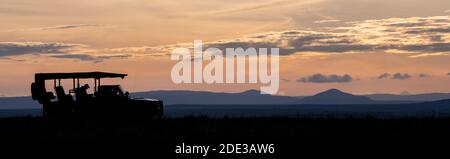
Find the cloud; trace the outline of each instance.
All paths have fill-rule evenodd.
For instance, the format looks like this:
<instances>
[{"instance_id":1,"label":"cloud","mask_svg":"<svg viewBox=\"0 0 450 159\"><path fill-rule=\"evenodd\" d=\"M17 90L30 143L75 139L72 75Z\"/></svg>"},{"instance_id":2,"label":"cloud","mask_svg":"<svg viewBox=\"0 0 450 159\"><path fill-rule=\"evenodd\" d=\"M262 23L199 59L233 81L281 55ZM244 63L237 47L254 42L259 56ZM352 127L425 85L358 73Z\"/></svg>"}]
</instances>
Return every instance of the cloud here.
<instances>
[{"instance_id":1,"label":"cloud","mask_svg":"<svg viewBox=\"0 0 450 159\"><path fill-rule=\"evenodd\" d=\"M349 27L343 27L321 31L287 30L286 31L262 33L241 38L205 43L206 47L215 47L220 49L241 47L245 49L250 47L259 48L269 48L276 47L280 48L280 55L290 55L296 53L307 52L330 53L338 53L355 52L359 53L376 52L385 52L394 50L401 53L437 53L450 52L450 34L446 34L450 32L450 16L436 16L432 17L396 18L351 22Z\"/></svg>"},{"instance_id":2,"label":"cloud","mask_svg":"<svg viewBox=\"0 0 450 159\"><path fill-rule=\"evenodd\" d=\"M393 75L392 78L392 79L399 80L405 80L411 78L411 75L410 75L406 73L397 73Z\"/></svg>"},{"instance_id":3,"label":"cloud","mask_svg":"<svg viewBox=\"0 0 450 159\"><path fill-rule=\"evenodd\" d=\"M449 56L450 54L444 53L420 53L422 54L418 54L409 56L411 58L419 58L428 57L443 56Z\"/></svg>"},{"instance_id":4,"label":"cloud","mask_svg":"<svg viewBox=\"0 0 450 159\"><path fill-rule=\"evenodd\" d=\"M354 51L361 51L372 50L376 46L370 45L353 43L353 39L345 38L346 35L327 33L308 31L292 30L288 31L272 33L268 33L264 35L260 34L251 37L225 41L205 43L204 42L205 48L212 47L218 48L225 51L225 48L236 48L240 47L246 49L251 47L256 48L279 48L281 56L290 55L299 52L317 52L338 53Z\"/></svg>"},{"instance_id":5,"label":"cloud","mask_svg":"<svg viewBox=\"0 0 450 159\"><path fill-rule=\"evenodd\" d=\"M280 80L283 82L290 82L291 80L283 78Z\"/></svg>"},{"instance_id":6,"label":"cloud","mask_svg":"<svg viewBox=\"0 0 450 159\"><path fill-rule=\"evenodd\" d=\"M425 29L421 29L415 30L405 31L406 34L418 34L433 33L450 33L450 27L446 28L435 28Z\"/></svg>"},{"instance_id":7,"label":"cloud","mask_svg":"<svg viewBox=\"0 0 450 159\"><path fill-rule=\"evenodd\" d=\"M388 73L384 73L380 75L379 74L378 79L386 79L401 80L405 80L413 77L410 74L406 73L398 73L392 74ZM420 74L419 77L423 77L428 75L423 74Z\"/></svg>"},{"instance_id":8,"label":"cloud","mask_svg":"<svg viewBox=\"0 0 450 159\"><path fill-rule=\"evenodd\" d=\"M331 20L319 20L313 22L315 23L319 23L317 24L324 23L332 23L341 22L341 20L333 19Z\"/></svg>"},{"instance_id":9,"label":"cloud","mask_svg":"<svg viewBox=\"0 0 450 159\"><path fill-rule=\"evenodd\" d=\"M384 73L380 75L379 74L378 79L385 79L390 77L392 75L388 73Z\"/></svg>"},{"instance_id":10,"label":"cloud","mask_svg":"<svg viewBox=\"0 0 450 159\"><path fill-rule=\"evenodd\" d=\"M298 79L297 82L310 83L345 83L352 82L353 80L353 79L350 75L344 74L346 75L338 75L334 74L328 75L319 74L316 74L309 76Z\"/></svg>"},{"instance_id":11,"label":"cloud","mask_svg":"<svg viewBox=\"0 0 450 159\"><path fill-rule=\"evenodd\" d=\"M286 56L298 53L361 53L386 52L407 53L415 53L421 55L411 55L410 57L416 58L436 55L441 56L445 53L450 52L450 35L446 34L450 29L450 16L436 16L432 17L394 18L387 19L371 20L348 22L349 26L329 29L322 31L289 30L274 32L268 32L255 34L233 39L229 39L209 42L203 42L203 48L207 48L214 47L224 51L227 48L279 48L281 56ZM106 52L136 52L151 55L168 55L168 53L177 47L187 47L192 49L192 43L183 43L163 46L152 46L134 47L110 49Z\"/></svg>"},{"instance_id":12,"label":"cloud","mask_svg":"<svg viewBox=\"0 0 450 159\"><path fill-rule=\"evenodd\" d=\"M77 59L87 61L91 61L96 60L98 59L93 56L85 54L64 54L62 55L53 55L50 57L59 58L73 59Z\"/></svg>"},{"instance_id":13,"label":"cloud","mask_svg":"<svg viewBox=\"0 0 450 159\"><path fill-rule=\"evenodd\" d=\"M81 48L86 46L84 45L78 44L58 43L54 43L34 42L0 42L0 57L16 56L20 55L33 54L62 54Z\"/></svg>"},{"instance_id":14,"label":"cloud","mask_svg":"<svg viewBox=\"0 0 450 159\"><path fill-rule=\"evenodd\" d=\"M9 30L9 32L24 31L39 31L56 30L61 30L74 29L90 27L100 27L104 25L90 24L67 24L65 25L59 25L44 27L29 28L21 29L17 29Z\"/></svg>"},{"instance_id":15,"label":"cloud","mask_svg":"<svg viewBox=\"0 0 450 159\"><path fill-rule=\"evenodd\" d=\"M224 50L227 48L279 48L281 56L286 56L298 53L370 53L377 52L416 53L408 56L412 58L420 58L432 56L442 56L450 53L450 34L448 34L450 27L450 16L435 16L431 17L396 18L348 22L348 27L343 27L328 29L321 31L289 30L274 32L268 32L250 35L244 37L232 39L208 42L203 42L203 48L215 47ZM77 55L53 56L63 58L73 58L78 57L82 60L90 59L84 51L94 52L102 55L109 56L118 54L123 56L167 56L173 50L178 47L183 47L192 49L192 43L180 43L168 45L114 48L94 49L78 44L54 43L6 43L4 42L0 44L0 57L33 54L70 54L76 52ZM45 29L66 29L91 26L87 24L75 24L50 27ZM77 54L85 54L82 56Z\"/></svg>"},{"instance_id":16,"label":"cloud","mask_svg":"<svg viewBox=\"0 0 450 159\"><path fill-rule=\"evenodd\" d=\"M54 58L69 59L75 59L85 61L94 61L95 63L102 62L105 60L110 59L118 59L116 58L122 59L127 58L133 56L131 55L122 55L108 54L98 55L80 54L65 54L61 55L55 55L49 56Z\"/></svg>"},{"instance_id":17,"label":"cloud","mask_svg":"<svg viewBox=\"0 0 450 159\"><path fill-rule=\"evenodd\" d=\"M173 45L169 45L153 46L131 47L111 48L109 48L98 50L98 52L101 52L105 54L114 54L131 55L150 56L163 56L170 55L169 53L178 47L188 48L192 48L194 44L177 44Z\"/></svg>"},{"instance_id":18,"label":"cloud","mask_svg":"<svg viewBox=\"0 0 450 159\"><path fill-rule=\"evenodd\" d=\"M54 30L69 29L79 28L86 27L93 27L98 26L100 25L86 24L71 24L67 25L59 25L50 27L38 28L36 29L41 30Z\"/></svg>"},{"instance_id":19,"label":"cloud","mask_svg":"<svg viewBox=\"0 0 450 159\"><path fill-rule=\"evenodd\" d=\"M127 58L133 56L130 54L120 54L116 55L112 54L112 55L110 54L108 55L100 55L96 57L99 59L105 59L120 58Z\"/></svg>"},{"instance_id":20,"label":"cloud","mask_svg":"<svg viewBox=\"0 0 450 159\"><path fill-rule=\"evenodd\" d=\"M45 57L57 58L66 59L76 59L84 61L93 61L100 62L106 59L119 58L124 58L131 57L131 54L121 54L112 52L112 53L101 52L100 50L90 49L87 45L79 44L64 43L50 42L0 42L0 58L5 59L14 60L13 56L14 57L28 55L41 55Z\"/></svg>"},{"instance_id":21,"label":"cloud","mask_svg":"<svg viewBox=\"0 0 450 159\"><path fill-rule=\"evenodd\" d=\"M419 74L419 77L422 78L426 78L430 77L430 75L423 73Z\"/></svg>"},{"instance_id":22,"label":"cloud","mask_svg":"<svg viewBox=\"0 0 450 159\"><path fill-rule=\"evenodd\" d=\"M287 0L279 0L275 1L271 1L266 3L261 3L252 4L247 6L239 7L231 9L223 10L213 13L214 14L230 14L242 12L247 12L256 10L260 10L268 8L271 8L279 6L289 5L293 5L297 3L303 3L305 4L312 3L314 2L306 1L307 2L303 1Z\"/></svg>"}]
</instances>

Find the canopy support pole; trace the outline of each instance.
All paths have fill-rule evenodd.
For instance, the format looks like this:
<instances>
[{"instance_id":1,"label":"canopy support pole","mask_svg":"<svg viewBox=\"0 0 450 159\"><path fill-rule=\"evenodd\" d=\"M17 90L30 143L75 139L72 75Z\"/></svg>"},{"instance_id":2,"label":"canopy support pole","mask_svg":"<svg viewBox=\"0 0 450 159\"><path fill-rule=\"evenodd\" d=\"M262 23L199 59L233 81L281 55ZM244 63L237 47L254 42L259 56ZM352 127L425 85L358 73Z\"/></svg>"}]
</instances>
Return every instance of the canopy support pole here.
<instances>
[{"instance_id":1,"label":"canopy support pole","mask_svg":"<svg viewBox=\"0 0 450 159\"><path fill-rule=\"evenodd\" d=\"M75 86L76 86L75 82L75 78L73 78L73 90L75 90Z\"/></svg>"}]
</instances>

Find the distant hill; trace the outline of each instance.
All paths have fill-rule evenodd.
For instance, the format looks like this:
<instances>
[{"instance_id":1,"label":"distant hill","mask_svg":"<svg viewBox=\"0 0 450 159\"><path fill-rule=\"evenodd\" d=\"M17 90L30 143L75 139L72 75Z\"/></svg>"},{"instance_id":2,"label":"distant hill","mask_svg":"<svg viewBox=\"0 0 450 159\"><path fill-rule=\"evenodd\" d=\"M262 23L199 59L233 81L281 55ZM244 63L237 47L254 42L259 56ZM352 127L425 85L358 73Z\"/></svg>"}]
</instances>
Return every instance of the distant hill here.
<instances>
[{"instance_id":1,"label":"distant hill","mask_svg":"<svg viewBox=\"0 0 450 159\"><path fill-rule=\"evenodd\" d=\"M306 97L302 99L298 100L297 104L376 104L377 102L369 98L370 97L353 95L352 94L343 92L337 89L331 89L317 94L313 96Z\"/></svg>"},{"instance_id":2,"label":"distant hill","mask_svg":"<svg viewBox=\"0 0 450 159\"><path fill-rule=\"evenodd\" d=\"M249 90L244 92L236 93L210 92L203 91L175 90L152 91L131 93L131 96L138 97L155 98L162 99L166 105L185 104L221 105L254 105L269 104L273 105L286 104L392 104L415 103L430 101L435 101L439 100L450 99L450 93L436 93L412 95L373 94L371 95L354 95L335 89L331 89L313 96L300 97L263 95L257 90ZM25 96L21 97L0 97L0 109L40 109L41 105L37 102L32 100L30 96Z\"/></svg>"},{"instance_id":3,"label":"distant hill","mask_svg":"<svg viewBox=\"0 0 450 159\"><path fill-rule=\"evenodd\" d=\"M221 93L215 92L193 91L171 91L165 90L163 91L154 91L144 92L132 93L132 96L138 97L155 98L162 99L166 105L183 104L203 104L207 105L218 104L222 105L233 104L243 104L247 105L252 104L256 105L259 104L293 104L300 98L285 96L276 96L264 94L260 94L260 91L256 90L249 90L244 92L238 93Z\"/></svg>"},{"instance_id":4,"label":"distant hill","mask_svg":"<svg viewBox=\"0 0 450 159\"><path fill-rule=\"evenodd\" d=\"M450 99L450 93L428 93L426 94L407 95L403 95L385 94L377 94L365 95L368 97L372 99L372 100L381 101L411 101L415 102L426 101L435 101L439 100Z\"/></svg>"},{"instance_id":5,"label":"distant hill","mask_svg":"<svg viewBox=\"0 0 450 159\"><path fill-rule=\"evenodd\" d=\"M443 99L445 100L431 101L419 103L417 104L426 105L435 106L440 107L445 106L450 108L450 99Z\"/></svg>"},{"instance_id":6,"label":"distant hill","mask_svg":"<svg viewBox=\"0 0 450 159\"><path fill-rule=\"evenodd\" d=\"M33 100L32 99L30 96L25 96L21 97L0 97L0 109L37 109L41 108L41 105L37 102Z\"/></svg>"}]
</instances>

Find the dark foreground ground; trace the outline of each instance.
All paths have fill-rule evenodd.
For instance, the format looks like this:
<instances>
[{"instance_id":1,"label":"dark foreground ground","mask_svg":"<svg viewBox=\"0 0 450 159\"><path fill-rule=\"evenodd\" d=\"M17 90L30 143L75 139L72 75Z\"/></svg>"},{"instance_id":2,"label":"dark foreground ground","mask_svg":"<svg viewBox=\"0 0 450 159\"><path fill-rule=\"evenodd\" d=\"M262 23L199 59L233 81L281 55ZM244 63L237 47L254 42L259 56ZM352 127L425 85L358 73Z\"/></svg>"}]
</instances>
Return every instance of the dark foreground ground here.
<instances>
[{"instance_id":1,"label":"dark foreground ground","mask_svg":"<svg viewBox=\"0 0 450 159\"><path fill-rule=\"evenodd\" d=\"M364 118L294 118L272 117L250 118L218 118L196 117L170 118L143 120L133 119L128 120L116 119L84 119L80 120L64 121L57 120L53 121L48 121L38 117L25 117L21 118L0 118L0 138L13 139L68 140L86 140L119 139L132 140L134 139L158 141L177 140L199 140L203 141L240 140L263 140L280 141L313 137L348 137L395 138L409 138L420 137L443 138L450 138L450 118L408 118L386 119Z\"/></svg>"},{"instance_id":2,"label":"dark foreground ground","mask_svg":"<svg viewBox=\"0 0 450 159\"><path fill-rule=\"evenodd\" d=\"M315 155L329 154L324 152L354 153L358 151L379 152L388 151L402 152L398 148L407 148L409 154L416 149L428 148L432 146L436 146L435 142L442 142L448 145L450 137L450 118L412 118L390 119L355 118L226 118L184 117L186 118L168 118L149 120L96 120L92 119L72 121L47 121L40 118L0 118L0 135L1 141L17 141L22 145L48 143L59 143L52 145L60 148L69 145L73 149L88 148L89 150L108 147L107 151L122 152L126 149L146 155L175 155L175 146L185 143L192 145L208 145L220 148L218 144L258 143L267 144L272 143L276 145L276 157L263 155L262 158L273 158L300 153L311 153ZM212 154L208 156L222 156Z\"/></svg>"}]
</instances>

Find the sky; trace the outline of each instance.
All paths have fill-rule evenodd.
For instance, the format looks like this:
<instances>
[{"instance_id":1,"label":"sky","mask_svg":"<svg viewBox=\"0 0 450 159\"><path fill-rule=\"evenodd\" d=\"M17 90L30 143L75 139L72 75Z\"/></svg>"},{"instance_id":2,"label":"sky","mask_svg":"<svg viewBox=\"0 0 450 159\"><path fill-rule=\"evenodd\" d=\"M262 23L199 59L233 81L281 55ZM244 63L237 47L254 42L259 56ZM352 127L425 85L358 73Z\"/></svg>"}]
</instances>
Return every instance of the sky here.
<instances>
[{"instance_id":1,"label":"sky","mask_svg":"<svg viewBox=\"0 0 450 159\"><path fill-rule=\"evenodd\" d=\"M177 61L170 60L169 52L178 46L191 46L194 40L202 40L206 47L280 47L280 84L279 95L309 95L333 88L357 94L384 93L411 93L450 92L450 0L392 0L388 1L372 0L212 0L86 0L39 0L35 1L23 0L0 0L0 96L17 96L30 95L30 86L35 72L58 72L91 71L121 72L130 75L123 80L107 80L106 83L118 83L131 92L157 90L192 90L222 92L240 92L250 89L260 89L258 84L173 84L170 74L172 67Z\"/></svg>"}]
</instances>

